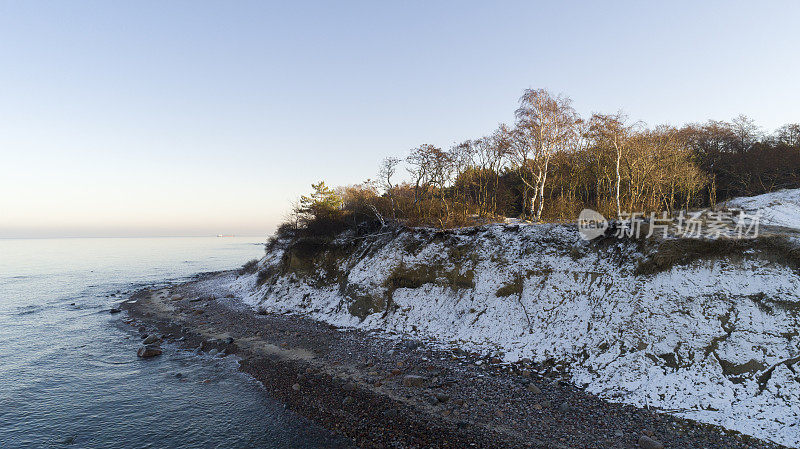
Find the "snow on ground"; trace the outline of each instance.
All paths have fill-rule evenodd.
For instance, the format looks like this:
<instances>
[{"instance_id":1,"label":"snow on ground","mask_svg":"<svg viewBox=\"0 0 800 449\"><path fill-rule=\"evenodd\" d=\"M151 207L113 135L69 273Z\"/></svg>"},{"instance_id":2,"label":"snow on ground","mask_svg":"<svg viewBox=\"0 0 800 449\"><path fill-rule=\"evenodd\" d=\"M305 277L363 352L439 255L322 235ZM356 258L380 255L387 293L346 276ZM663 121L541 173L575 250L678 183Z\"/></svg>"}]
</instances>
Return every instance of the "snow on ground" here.
<instances>
[{"instance_id":1,"label":"snow on ground","mask_svg":"<svg viewBox=\"0 0 800 449\"><path fill-rule=\"evenodd\" d=\"M251 305L278 312L297 313L336 325L405 333L447 344L500 354L508 361L529 358L536 361L552 359L569 365L573 382L609 400L657 408L791 446L800 446L800 277L793 267L776 263L774 258L751 249L733 257L721 256L674 266L654 274L637 274L636 267L643 256L634 242L615 240L602 245L581 240L574 225L507 225L499 224L437 238L433 231L407 231L362 244L338 262L343 281L320 286L319 278L285 270L284 249L275 249L260 262L260 269L284 270L257 289L255 275L239 277L229 286ZM800 209L794 219L790 208L798 207L797 191L782 191L769 200L755 198L737 200L738 207L766 207L771 223L800 224ZM360 318L350 313L350 305L367 297L377 304L390 297L390 307ZM401 283L406 288L389 288L397 274L433 276L421 284Z\"/></svg>"},{"instance_id":2,"label":"snow on ground","mask_svg":"<svg viewBox=\"0 0 800 449\"><path fill-rule=\"evenodd\" d=\"M761 212L761 224L767 225L780 226L800 230L800 189L787 189L751 197L743 197L732 199L726 203L726 207L731 208L738 208L743 210L749 214L753 214L760 210Z\"/></svg>"}]
</instances>

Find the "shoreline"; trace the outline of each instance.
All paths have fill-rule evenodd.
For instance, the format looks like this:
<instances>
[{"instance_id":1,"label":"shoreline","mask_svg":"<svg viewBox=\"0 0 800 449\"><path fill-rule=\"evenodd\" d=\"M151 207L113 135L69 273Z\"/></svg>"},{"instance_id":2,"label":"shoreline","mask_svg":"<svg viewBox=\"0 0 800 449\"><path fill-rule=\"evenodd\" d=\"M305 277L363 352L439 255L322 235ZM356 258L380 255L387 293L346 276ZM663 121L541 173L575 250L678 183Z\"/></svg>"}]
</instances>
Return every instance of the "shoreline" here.
<instances>
[{"instance_id":1,"label":"shoreline","mask_svg":"<svg viewBox=\"0 0 800 449\"><path fill-rule=\"evenodd\" d=\"M666 448L775 448L784 447L714 426L617 403L609 403L570 384L558 367L531 363L505 364L459 350L444 350L411 339L392 338L373 332L339 328L296 315L257 314L217 280L229 280L236 276L236 271L205 273L186 283L138 291L120 306L129 315L125 323L189 349L240 356L239 369L260 381L269 396L285 404L287 408L361 447L424 447L635 448L659 442Z\"/></svg>"}]
</instances>

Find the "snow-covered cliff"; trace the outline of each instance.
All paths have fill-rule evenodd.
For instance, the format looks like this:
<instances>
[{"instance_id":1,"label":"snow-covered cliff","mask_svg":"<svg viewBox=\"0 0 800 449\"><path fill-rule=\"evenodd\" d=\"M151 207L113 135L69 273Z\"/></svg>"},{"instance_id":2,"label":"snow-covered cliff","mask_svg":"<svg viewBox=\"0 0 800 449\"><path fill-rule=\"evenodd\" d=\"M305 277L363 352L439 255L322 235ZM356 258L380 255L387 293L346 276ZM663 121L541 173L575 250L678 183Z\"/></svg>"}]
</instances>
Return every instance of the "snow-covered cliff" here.
<instances>
[{"instance_id":1,"label":"snow-covered cliff","mask_svg":"<svg viewBox=\"0 0 800 449\"><path fill-rule=\"evenodd\" d=\"M587 243L579 238L575 225L493 225L456 231L402 230L364 238L343 237L331 243L308 240L283 241L273 247L259 264L259 273L239 277L235 286L253 307L300 314L337 325L402 332L448 344L499 354L508 362L527 357L535 361L553 360L568 365L574 383L610 400L649 406L793 446L800 446L800 280L794 238L784 235L737 242L686 240L635 241L612 238Z\"/></svg>"}]
</instances>

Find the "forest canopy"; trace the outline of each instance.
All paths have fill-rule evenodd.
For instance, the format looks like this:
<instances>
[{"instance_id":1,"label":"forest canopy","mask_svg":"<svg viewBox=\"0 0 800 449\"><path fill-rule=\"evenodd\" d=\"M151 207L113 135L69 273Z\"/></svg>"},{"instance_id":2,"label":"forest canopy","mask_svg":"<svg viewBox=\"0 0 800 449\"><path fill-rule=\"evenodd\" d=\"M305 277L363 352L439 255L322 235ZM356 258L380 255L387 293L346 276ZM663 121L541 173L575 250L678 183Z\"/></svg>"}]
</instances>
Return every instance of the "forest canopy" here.
<instances>
[{"instance_id":1,"label":"forest canopy","mask_svg":"<svg viewBox=\"0 0 800 449\"><path fill-rule=\"evenodd\" d=\"M729 122L712 120L680 127L661 125L650 128L620 112L580 117L573 107L571 98L541 89L527 89L521 94L512 125L502 124L490 134L461 142L445 149L426 143L411 149L405 157L390 157L381 162L377 178L354 185L332 189L321 182L312 186L312 195L302 197L285 224L279 228L279 233L337 234L345 229L368 230L391 224L448 228L503 220L511 216L538 222L574 220L583 208L592 208L611 218L626 212L669 213L691 208L712 207L730 197L756 195L783 188L800 188L800 124L788 124L767 135L750 118L740 115ZM400 170L405 170L406 179L399 183Z\"/></svg>"}]
</instances>

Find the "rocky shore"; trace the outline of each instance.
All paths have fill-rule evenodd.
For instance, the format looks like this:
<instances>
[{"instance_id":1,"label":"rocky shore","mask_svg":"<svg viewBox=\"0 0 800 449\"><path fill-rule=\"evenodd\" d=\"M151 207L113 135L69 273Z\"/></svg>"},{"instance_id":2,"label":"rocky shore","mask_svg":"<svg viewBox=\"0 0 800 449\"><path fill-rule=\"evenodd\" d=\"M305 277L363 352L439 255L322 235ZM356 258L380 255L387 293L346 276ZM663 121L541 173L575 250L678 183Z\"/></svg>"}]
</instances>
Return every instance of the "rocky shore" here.
<instances>
[{"instance_id":1,"label":"rocky shore","mask_svg":"<svg viewBox=\"0 0 800 449\"><path fill-rule=\"evenodd\" d=\"M561 366L524 360L515 364L394 335L339 328L295 315L275 314L263 309L255 312L227 288L236 272L202 274L195 281L167 288L142 290L120 305L128 313L122 319L144 336L143 348L157 348L160 340L221 357L235 354L241 360L239 368L261 382L269 395L283 402L288 408L347 438L357 447L396 448L526 447L533 448L777 448L781 446L696 422L645 409L605 401L570 384Z\"/></svg>"}]
</instances>

